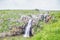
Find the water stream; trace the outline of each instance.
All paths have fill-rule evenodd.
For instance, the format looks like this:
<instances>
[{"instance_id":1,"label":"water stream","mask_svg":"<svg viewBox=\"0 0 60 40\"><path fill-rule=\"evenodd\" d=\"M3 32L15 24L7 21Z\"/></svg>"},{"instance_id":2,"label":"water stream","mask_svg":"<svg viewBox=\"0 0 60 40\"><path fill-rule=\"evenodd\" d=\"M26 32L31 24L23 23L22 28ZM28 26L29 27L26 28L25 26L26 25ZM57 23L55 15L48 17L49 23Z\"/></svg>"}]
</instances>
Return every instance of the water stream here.
<instances>
[{"instance_id":1,"label":"water stream","mask_svg":"<svg viewBox=\"0 0 60 40\"><path fill-rule=\"evenodd\" d=\"M23 36L25 37L29 37L31 28L32 26L32 20L31 18L28 22L28 23L25 29L25 34Z\"/></svg>"}]
</instances>

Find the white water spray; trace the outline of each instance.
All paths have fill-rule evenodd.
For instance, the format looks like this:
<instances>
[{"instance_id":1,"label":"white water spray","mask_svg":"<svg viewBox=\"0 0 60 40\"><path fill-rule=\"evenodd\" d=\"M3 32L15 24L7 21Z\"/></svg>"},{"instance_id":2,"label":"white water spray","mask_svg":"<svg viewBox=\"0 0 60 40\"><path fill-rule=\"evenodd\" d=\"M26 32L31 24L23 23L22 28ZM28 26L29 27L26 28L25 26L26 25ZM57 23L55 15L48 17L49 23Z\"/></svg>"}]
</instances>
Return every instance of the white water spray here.
<instances>
[{"instance_id":1,"label":"white water spray","mask_svg":"<svg viewBox=\"0 0 60 40\"><path fill-rule=\"evenodd\" d=\"M29 37L30 29L32 26L32 20L31 18L28 22L27 26L26 27L24 37Z\"/></svg>"}]
</instances>

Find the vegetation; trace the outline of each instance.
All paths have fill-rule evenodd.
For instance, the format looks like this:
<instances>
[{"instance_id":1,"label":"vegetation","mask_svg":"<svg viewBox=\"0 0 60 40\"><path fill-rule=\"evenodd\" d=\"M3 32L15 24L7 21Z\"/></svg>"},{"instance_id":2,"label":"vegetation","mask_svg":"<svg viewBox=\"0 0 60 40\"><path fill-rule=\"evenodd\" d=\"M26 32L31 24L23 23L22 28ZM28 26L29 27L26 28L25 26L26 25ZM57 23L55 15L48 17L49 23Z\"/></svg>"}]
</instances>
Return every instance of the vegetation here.
<instances>
[{"instance_id":1,"label":"vegetation","mask_svg":"<svg viewBox=\"0 0 60 40\"><path fill-rule=\"evenodd\" d=\"M41 29L42 30L39 31L37 32L36 30L36 35L35 33L32 37L28 38L24 38L21 34L20 36L16 36L10 37L0 38L0 40L60 40L60 11L50 11L50 15L54 16L54 20L52 20L47 24L43 22L39 22L40 27L42 25L43 28L42 29L41 28L37 28L37 30ZM19 26L20 25L22 24L13 20L19 19L21 15L26 15L35 14L44 13L46 11L39 11L41 12L34 10L0 10L0 32L4 32L9 31L9 27L15 25ZM9 19L10 17L12 21L7 20Z\"/></svg>"}]
</instances>

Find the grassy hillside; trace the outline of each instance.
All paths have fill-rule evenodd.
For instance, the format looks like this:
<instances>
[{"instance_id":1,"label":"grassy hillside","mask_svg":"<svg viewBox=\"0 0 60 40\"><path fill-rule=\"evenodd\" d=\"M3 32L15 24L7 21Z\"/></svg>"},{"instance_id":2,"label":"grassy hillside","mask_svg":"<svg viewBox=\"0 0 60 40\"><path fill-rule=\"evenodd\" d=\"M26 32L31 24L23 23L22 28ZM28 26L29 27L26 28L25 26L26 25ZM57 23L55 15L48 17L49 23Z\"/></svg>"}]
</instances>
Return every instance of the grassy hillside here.
<instances>
[{"instance_id":1,"label":"grassy hillside","mask_svg":"<svg viewBox=\"0 0 60 40\"><path fill-rule=\"evenodd\" d=\"M29 38L25 38L21 36L17 36L13 37L15 36L11 37L0 38L0 40L60 40L60 11L50 11L50 14L55 17L55 19L50 21L48 24L44 23L45 22L40 22L39 25L42 25L43 29L41 29L38 33L36 30L36 34L33 34L35 35ZM39 11L31 10L0 10L0 32L5 32L9 30L8 28L11 26L15 25L19 26L17 25L21 25L21 23L14 21L8 21L9 18L11 18L15 20L15 19L19 19L21 15L26 15L35 14L44 13L44 11L40 11L39 13ZM40 29L39 27L37 30Z\"/></svg>"}]
</instances>

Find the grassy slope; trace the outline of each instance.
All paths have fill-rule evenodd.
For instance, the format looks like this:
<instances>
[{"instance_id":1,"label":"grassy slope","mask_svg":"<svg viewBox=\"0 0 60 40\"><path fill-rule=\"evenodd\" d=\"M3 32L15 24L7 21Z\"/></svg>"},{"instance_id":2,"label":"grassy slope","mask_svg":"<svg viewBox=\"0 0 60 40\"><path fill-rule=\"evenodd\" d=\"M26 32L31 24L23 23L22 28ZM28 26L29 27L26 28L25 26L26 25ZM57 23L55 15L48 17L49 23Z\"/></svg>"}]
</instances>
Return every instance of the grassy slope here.
<instances>
[{"instance_id":1,"label":"grassy slope","mask_svg":"<svg viewBox=\"0 0 60 40\"><path fill-rule=\"evenodd\" d=\"M34 36L33 38L32 36L32 40L60 40L60 12L51 12L51 14L52 14L57 18L55 20L57 20L55 23L54 20L51 22L51 24L44 24L44 27L42 31Z\"/></svg>"},{"instance_id":2,"label":"grassy slope","mask_svg":"<svg viewBox=\"0 0 60 40\"><path fill-rule=\"evenodd\" d=\"M0 38L0 40L60 40L60 12L58 11L57 12L50 12L51 15L55 16L55 18L57 18L48 24L42 23L43 24L43 29L40 32L38 32L34 36L30 38L24 38L22 36L15 36L15 37L6 37L6 38ZM7 31L8 29L9 24L11 25L14 25L15 24L15 25L19 25L19 24L16 24L16 22L12 22L10 23L9 21L7 21L7 18L14 18L14 19L17 19L20 18L20 15L18 15L22 13L22 14L29 15L31 13L32 14L33 13L34 14L40 13L36 11L26 10L26 11L23 11L23 10L21 11L21 10L20 11L18 10L18 11L17 10L11 11L10 10L7 10L7 11L0 11L0 15L1 15L0 19L4 19L4 22L3 23L0 23L0 26L3 26L0 28L0 32L2 32L2 31ZM31 12L29 13L29 12ZM28 14L27 13L28 13ZM9 24L8 24L9 23Z\"/></svg>"}]
</instances>

